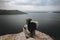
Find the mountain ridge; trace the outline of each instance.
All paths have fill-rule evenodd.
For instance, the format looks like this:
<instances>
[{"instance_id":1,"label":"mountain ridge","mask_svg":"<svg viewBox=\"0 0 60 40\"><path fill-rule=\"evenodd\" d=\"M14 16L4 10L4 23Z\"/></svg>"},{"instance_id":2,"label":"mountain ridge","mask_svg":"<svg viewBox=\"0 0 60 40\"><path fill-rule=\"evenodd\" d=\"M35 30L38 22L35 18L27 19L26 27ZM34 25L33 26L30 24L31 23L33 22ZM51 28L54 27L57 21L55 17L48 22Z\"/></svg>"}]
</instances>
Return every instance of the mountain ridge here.
<instances>
[{"instance_id":1,"label":"mountain ridge","mask_svg":"<svg viewBox=\"0 0 60 40\"><path fill-rule=\"evenodd\" d=\"M0 15L9 15L20 14L25 14L27 13L17 10L4 10L0 9Z\"/></svg>"}]
</instances>

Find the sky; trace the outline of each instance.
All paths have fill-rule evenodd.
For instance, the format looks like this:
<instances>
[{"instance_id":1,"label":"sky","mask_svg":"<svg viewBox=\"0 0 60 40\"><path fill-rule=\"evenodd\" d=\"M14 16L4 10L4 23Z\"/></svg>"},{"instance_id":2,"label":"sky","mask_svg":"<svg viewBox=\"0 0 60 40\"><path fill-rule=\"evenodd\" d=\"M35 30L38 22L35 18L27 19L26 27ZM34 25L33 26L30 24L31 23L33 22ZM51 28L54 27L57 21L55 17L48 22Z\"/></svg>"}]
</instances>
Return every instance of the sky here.
<instances>
[{"instance_id":1,"label":"sky","mask_svg":"<svg viewBox=\"0 0 60 40\"><path fill-rule=\"evenodd\" d=\"M0 0L0 9L15 10L28 11L59 11L60 9L60 0Z\"/></svg>"}]
</instances>

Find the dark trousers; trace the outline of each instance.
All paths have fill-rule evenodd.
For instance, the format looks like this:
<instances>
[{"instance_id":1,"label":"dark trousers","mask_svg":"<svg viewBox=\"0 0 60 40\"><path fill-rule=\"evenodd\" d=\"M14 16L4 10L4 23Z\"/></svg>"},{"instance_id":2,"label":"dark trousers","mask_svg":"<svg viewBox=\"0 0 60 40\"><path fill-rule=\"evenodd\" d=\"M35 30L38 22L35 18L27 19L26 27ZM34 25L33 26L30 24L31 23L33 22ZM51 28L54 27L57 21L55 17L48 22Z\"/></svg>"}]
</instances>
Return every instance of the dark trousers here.
<instances>
[{"instance_id":1,"label":"dark trousers","mask_svg":"<svg viewBox=\"0 0 60 40\"><path fill-rule=\"evenodd\" d=\"M35 33L35 30L33 30L32 32L31 30L30 37L34 37Z\"/></svg>"}]
</instances>

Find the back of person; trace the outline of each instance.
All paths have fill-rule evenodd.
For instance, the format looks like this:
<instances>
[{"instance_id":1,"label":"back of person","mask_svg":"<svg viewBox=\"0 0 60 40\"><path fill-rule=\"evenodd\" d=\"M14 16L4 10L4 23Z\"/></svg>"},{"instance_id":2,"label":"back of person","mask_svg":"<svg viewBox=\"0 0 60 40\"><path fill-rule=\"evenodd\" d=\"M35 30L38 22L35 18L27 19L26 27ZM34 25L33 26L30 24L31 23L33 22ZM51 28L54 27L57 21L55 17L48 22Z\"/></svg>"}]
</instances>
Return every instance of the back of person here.
<instances>
[{"instance_id":1,"label":"back of person","mask_svg":"<svg viewBox=\"0 0 60 40\"><path fill-rule=\"evenodd\" d=\"M35 34L36 27L36 23L32 22L31 21L29 25L28 26L28 30L30 31L30 35L32 38Z\"/></svg>"},{"instance_id":2,"label":"back of person","mask_svg":"<svg viewBox=\"0 0 60 40\"><path fill-rule=\"evenodd\" d=\"M27 29L29 32L28 36L29 35L31 37L33 37L35 34L35 30L37 29L37 25L36 21L34 21L31 19L27 19L26 21L26 28L24 28L24 29L28 28Z\"/></svg>"},{"instance_id":3,"label":"back of person","mask_svg":"<svg viewBox=\"0 0 60 40\"><path fill-rule=\"evenodd\" d=\"M28 25L28 30L31 32L36 30L36 23L32 22Z\"/></svg>"}]
</instances>

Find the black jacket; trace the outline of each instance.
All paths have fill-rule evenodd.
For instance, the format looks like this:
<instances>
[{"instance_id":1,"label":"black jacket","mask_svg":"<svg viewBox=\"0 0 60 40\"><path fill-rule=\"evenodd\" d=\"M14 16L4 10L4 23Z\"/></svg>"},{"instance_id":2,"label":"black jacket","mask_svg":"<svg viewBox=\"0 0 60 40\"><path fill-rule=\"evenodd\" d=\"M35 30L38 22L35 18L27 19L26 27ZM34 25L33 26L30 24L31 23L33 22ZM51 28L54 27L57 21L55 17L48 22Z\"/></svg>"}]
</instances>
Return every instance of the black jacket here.
<instances>
[{"instance_id":1,"label":"black jacket","mask_svg":"<svg viewBox=\"0 0 60 40\"><path fill-rule=\"evenodd\" d=\"M28 30L31 32L36 30L36 23L32 22L31 21L28 25Z\"/></svg>"}]
</instances>

